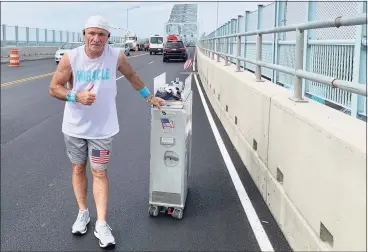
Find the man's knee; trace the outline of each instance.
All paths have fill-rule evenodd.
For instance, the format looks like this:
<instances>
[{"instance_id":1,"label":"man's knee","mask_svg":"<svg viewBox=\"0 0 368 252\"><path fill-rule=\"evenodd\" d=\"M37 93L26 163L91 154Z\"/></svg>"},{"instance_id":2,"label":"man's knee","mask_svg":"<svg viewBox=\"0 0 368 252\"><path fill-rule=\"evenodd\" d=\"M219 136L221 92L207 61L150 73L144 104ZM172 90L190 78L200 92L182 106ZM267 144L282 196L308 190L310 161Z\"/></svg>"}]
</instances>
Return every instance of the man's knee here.
<instances>
[{"instance_id":1,"label":"man's knee","mask_svg":"<svg viewBox=\"0 0 368 252\"><path fill-rule=\"evenodd\" d=\"M80 174L84 174L86 171L86 163L79 163L77 164L72 164L73 173L78 174L76 175Z\"/></svg>"}]
</instances>

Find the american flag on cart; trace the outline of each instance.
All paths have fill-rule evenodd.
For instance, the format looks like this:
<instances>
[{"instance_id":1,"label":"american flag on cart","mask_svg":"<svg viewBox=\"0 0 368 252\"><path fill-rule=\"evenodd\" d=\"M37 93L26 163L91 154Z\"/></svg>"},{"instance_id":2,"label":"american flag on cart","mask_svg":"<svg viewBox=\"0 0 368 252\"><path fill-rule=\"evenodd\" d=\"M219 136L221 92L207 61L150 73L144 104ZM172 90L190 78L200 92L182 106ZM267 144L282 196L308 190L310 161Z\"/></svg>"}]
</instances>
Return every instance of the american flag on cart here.
<instances>
[{"instance_id":1,"label":"american flag on cart","mask_svg":"<svg viewBox=\"0 0 368 252\"><path fill-rule=\"evenodd\" d=\"M174 128L174 122L166 118L162 118L161 120L162 126L164 129L167 128Z\"/></svg>"},{"instance_id":2,"label":"american flag on cart","mask_svg":"<svg viewBox=\"0 0 368 252\"><path fill-rule=\"evenodd\" d=\"M190 56L185 63L184 65L184 69L187 69L192 66L192 59Z\"/></svg>"}]
</instances>

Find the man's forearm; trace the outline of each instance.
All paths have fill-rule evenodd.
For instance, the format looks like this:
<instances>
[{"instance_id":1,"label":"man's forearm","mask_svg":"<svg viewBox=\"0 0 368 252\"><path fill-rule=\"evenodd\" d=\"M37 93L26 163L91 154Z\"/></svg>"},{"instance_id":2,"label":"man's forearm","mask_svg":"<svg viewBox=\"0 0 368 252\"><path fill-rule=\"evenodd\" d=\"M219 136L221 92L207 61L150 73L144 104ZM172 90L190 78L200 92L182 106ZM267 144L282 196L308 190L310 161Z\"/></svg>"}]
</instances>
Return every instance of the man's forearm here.
<instances>
[{"instance_id":1,"label":"man's forearm","mask_svg":"<svg viewBox=\"0 0 368 252\"><path fill-rule=\"evenodd\" d=\"M133 68L129 63L128 60L123 53L120 54L119 63L119 70L137 91L138 91L145 87L145 84Z\"/></svg>"},{"instance_id":2,"label":"man's forearm","mask_svg":"<svg viewBox=\"0 0 368 252\"><path fill-rule=\"evenodd\" d=\"M67 91L70 89L68 89L63 86L58 85L58 86L54 88L50 88L50 95L60 100L64 101L68 100L66 98Z\"/></svg>"},{"instance_id":3,"label":"man's forearm","mask_svg":"<svg viewBox=\"0 0 368 252\"><path fill-rule=\"evenodd\" d=\"M141 78L138 75L134 70L132 73L125 77L127 78L127 79L135 89L136 90L138 91L145 87L145 85Z\"/></svg>"},{"instance_id":4,"label":"man's forearm","mask_svg":"<svg viewBox=\"0 0 368 252\"><path fill-rule=\"evenodd\" d=\"M69 90L70 92L73 82L72 73L72 69L67 54L63 56L63 57L59 63L59 64L51 81L50 86L50 92L49 90L50 95L58 99L66 102L68 97L74 99L75 95L74 91L71 97L69 94L67 98L67 94ZM66 85L69 84L71 85Z\"/></svg>"}]
</instances>

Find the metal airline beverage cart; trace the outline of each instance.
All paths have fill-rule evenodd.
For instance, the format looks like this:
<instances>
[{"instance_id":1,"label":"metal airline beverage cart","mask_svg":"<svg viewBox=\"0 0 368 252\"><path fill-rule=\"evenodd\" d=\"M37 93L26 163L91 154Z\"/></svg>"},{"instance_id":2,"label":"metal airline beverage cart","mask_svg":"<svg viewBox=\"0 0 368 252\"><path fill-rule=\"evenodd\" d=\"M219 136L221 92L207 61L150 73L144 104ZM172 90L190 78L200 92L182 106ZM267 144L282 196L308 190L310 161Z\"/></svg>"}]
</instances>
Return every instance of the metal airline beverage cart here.
<instances>
[{"instance_id":1,"label":"metal airline beverage cart","mask_svg":"<svg viewBox=\"0 0 368 252\"><path fill-rule=\"evenodd\" d=\"M150 150L150 174L149 197L149 215L156 216L160 213L168 214L177 219L182 219L187 197L188 187L188 178L190 174L191 162L192 117L192 92L191 88L192 74L188 76L184 82L180 82L178 78L170 84L166 84L166 72L154 79L154 95L164 97L166 103L160 110L156 107L151 107L151 127ZM181 98L179 101L177 97Z\"/></svg>"}]
</instances>

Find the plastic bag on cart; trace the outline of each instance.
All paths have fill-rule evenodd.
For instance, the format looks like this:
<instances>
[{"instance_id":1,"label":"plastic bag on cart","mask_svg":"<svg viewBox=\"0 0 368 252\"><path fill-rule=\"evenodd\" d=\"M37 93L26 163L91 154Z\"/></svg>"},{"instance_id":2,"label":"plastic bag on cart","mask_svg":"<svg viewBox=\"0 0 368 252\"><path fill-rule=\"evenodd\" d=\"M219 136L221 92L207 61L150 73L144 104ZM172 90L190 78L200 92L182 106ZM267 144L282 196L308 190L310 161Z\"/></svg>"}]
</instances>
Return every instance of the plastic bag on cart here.
<instances>
[{"instance_id":1,"label":"plastic bag on cart","mask_svg":"<svg viewBox=\"0 0 368 252\"><path fill-rule=\"evenodd\" d=\"M159 97L165 100L181 100L181 92L179 88L170 86L166 86L159 88L155 95L157 97Z\"/></svg>"},{"instance_id":2,"label":"plastic bag on cart","mask_svg":"<svg viewBox=\"0 0 368 252\"><path fill-rule=\"evenodd\" d=\"M176 100L181 101L182 99L181 94L184 87L183 82L181 82L180 83L179 78L177 78L176 81L171 81L171 83L169 84L165 84L158 88L157 92L156 92L155 96L159 97L165 100Z\"/></svg>"},{"instance_id":3,"label":"plastic bag on cart","mask_svg":"<svg viewBox=\"0 0 368 252\"><path fill-rule=\"evenodd\" d=\"M188 76L185 80L185 82L179 80L177 77L175 81L172 81L168 84L166 81L166 72L165 72L160 75L154 78L154 95L163 99L167 101L171 100L174 101L182 101L186 100L191 90L192 75Z\"/></svg>"}]
</instances>

